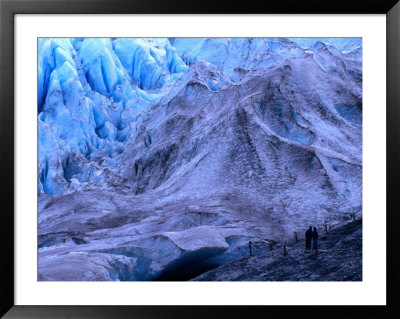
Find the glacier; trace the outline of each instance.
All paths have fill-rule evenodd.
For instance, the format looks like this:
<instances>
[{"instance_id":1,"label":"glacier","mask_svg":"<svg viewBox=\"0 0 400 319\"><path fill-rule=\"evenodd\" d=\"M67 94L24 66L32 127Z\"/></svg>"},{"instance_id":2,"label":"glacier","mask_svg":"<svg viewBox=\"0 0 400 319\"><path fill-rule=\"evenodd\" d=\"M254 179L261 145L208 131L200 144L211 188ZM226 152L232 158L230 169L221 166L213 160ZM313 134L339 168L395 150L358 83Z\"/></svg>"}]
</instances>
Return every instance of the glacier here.
<instances>
[{"instance_id":1,"label":"glacier","mask_svg":"<svg viewBox=\"0 0 400 319\"><path fill-rule=\"evenodd\" d=\"M349 219L351 214L362 215L362 40L357 38L39 38L38 46L38 280L188 280L206 271L248 255L248 241L257 243L256 255L269 248L267 243L289 241L295 231L300 233L310 225L339 225Z\"/></svg>"}]
</instances>

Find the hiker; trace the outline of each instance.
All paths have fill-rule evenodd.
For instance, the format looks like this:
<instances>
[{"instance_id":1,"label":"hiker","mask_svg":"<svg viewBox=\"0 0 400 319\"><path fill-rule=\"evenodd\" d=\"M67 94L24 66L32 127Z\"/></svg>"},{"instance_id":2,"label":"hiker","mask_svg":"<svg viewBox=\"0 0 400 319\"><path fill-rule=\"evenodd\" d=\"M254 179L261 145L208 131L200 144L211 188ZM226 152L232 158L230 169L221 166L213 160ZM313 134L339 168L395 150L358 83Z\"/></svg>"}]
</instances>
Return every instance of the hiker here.
<instances>
[{"instance_id":1,"label":"hiker","mask_svg":"<svg viewBox=\"0 0 400 319\"><path fill-rule=\"evenodd\" d=\"M252 243L253 242L249 241L249 255L252 256Z\"/></svg>"},{"instance_id":2,"label":"hiker","mask_svg":"<svg viewBox=\"0 0 400 319\"><path fill-rule=\"evenodd\" d=\"M316 229L316 227L314 227L313 230L313 237L312 235L313 241L313 248L315 252L317 252L318 244L318 233Z\"/></svg>"},{"instance_id":3,"label":"hiker","mask_svg":"<svg viewBox=\"0 0 400 319\"><path fill-rule=\"evenodd\" d=\"M306 244L306 248L304 249L308 250L306 249L310 250L311 248L311 241L313 237L313 235L312 226L309 226L309 229L305 232Z\"/></svg>"}]
</instances>

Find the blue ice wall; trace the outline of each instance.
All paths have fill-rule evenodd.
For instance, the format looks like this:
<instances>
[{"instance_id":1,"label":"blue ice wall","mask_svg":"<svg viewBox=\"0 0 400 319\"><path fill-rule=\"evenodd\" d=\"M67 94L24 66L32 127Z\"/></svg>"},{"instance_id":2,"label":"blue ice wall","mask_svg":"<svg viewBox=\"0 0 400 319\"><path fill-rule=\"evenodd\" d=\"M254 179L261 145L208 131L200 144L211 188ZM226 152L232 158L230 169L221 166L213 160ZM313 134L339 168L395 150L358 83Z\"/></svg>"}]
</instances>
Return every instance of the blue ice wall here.
<instances>
[{"instance_id":1,"label":"blue ice wall","mask_svg":"<svg viewBox=\"0 0 400 319\"><path fill-rule=\"evenodd\" d=\"M87 183L91 178L92 171L98 169L104 158L111 158L122 151L123 144L136 128L135 122L141 117L141 113L157 102L163 94L164 86L179 79L188 68L172 47L167 39L158 39L62 38L40 38L38 42L38 141L39 191L55 195L62 194L70 183ZM77 170L70 166L79 157L83 169Z\"/></svg>"}]
</instances>

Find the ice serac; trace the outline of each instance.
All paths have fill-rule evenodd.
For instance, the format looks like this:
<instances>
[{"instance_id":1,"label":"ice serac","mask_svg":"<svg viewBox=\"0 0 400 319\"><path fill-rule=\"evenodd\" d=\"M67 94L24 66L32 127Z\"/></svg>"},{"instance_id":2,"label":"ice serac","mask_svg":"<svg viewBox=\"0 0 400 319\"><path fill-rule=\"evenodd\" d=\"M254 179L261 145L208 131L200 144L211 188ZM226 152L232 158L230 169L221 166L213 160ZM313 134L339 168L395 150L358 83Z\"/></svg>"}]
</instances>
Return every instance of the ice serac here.
<instances>
[{"instance_id":1,"label":"ice serac","mask_svg":"<svg viewBox=\"0 0 400 319\"><path fill-rule=\"evenodd\" d=\"M296 57L302 55L304 50L290 40L285 38L226 38L222 39L216 38L207 39L201 38L176 38L170 41L188 65L202 61L208 62L215 65L229 77L233 81L240 80L244 71L268 68L277 65L286 57Z\"/></svg>"},{"instance_id":2,"label":"ice serac","mask_svg":"<svg viewBox=\"0 0 400 319\"><path fill-rule=\"evenodd\" d=\"M133 81L142 89L153 89L162 87L165 82L169 81L171 74L185 72L188 68L174 51L167 39L138 39L122 38L113 41L114 50Z\"/></svg>"},{"instance_id":3,"label":"ice serac","mask_svg":"<svg viewBox=\"0 0 400 319\"><path fill-rule=\"evenodd\" d=\"M253 243L252 254L261 254L267 250L269 241L280 242L291 239L294 231L301 233L310 224L323 228L323 224L337 225L350 218L350 213L362 215L362 64L357 55L360 42L340 44L321 40L305 45L289 39L100 39L94 44L85 43L91 39L72 40L68 46L72 59L53 69L46 83L46 98L39 116L40 123L39 171L39 280L159 280L185 280L249 254L249 240ZM133 96L119 99L115 94L119 87ZM49 271L61 262L63 273ZM76 268L80 262L88 272Z\"/></svg>"},{"instance_id":4,"label":"ice serac","mask_svg":"<svg viewBox=\"0 0 400 319\"><path fill-rule=\"evenodd\" d=\"M98 38L55 39L41 38L38 43L38 119L49 128L39 130L39 140L43 142L39 146L39 192L55 195L59 195L87 187L92 183L97 183L105 178L104 169L113 165L115 156L123 151L123 143L128 137L135 134L136 124L142 115L164 95L164 91L178 79L187 68L166 39L120 39ZM57 170L45 163L46 151L56 149L57 159L52 160L61 163Z\"/></svg>"}]
</instances>

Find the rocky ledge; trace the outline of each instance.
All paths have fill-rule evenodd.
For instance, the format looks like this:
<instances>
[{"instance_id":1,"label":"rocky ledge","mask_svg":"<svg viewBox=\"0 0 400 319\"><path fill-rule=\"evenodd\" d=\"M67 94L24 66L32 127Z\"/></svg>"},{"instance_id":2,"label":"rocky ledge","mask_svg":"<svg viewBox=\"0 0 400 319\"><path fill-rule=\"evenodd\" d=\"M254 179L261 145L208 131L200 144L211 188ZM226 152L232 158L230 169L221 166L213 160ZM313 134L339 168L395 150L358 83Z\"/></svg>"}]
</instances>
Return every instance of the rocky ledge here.
<instances>
[{"instance_id":1,"label":"rocky ledge","mask_svg":"<svg viewBox=\"0 0 400 319\"><path fill-rule=\"evenodd\" d=\"M260 255L246 257L224 265L209 271L191 280L196 281L362 281L362 219L358 219L319 237L319 249L318 253L304 250L305 245L304 240L287 245L287 255L283 256L283 248L281 244L275 245L272 250Z\"/></svg>"}]
</instances>

